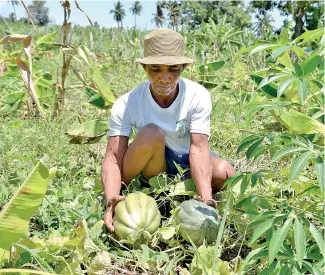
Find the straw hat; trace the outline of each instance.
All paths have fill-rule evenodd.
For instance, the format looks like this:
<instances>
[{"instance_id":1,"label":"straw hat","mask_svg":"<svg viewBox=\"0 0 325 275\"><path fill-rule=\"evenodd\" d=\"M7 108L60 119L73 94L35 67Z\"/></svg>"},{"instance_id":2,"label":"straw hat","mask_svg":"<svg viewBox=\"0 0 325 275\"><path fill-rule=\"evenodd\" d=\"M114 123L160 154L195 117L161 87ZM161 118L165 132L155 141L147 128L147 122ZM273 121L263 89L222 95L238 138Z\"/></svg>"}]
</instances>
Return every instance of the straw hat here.
<instances>
[{"instance_id":1,"label":"straw hat","mask_svg":"<svg viewBox=\"0 0 325 275\"><path fill-rule=\"evenodd\" d=\"M170 65L185 64L189 64L193 63L193 60L184 56L184 51L185 45L183 36L177 32L165 28L161 28L153 31L146 35L144 41L144 58L140 58L135 61L136 62L144 64L161 64Z\"/></svg>"}]
</instances>

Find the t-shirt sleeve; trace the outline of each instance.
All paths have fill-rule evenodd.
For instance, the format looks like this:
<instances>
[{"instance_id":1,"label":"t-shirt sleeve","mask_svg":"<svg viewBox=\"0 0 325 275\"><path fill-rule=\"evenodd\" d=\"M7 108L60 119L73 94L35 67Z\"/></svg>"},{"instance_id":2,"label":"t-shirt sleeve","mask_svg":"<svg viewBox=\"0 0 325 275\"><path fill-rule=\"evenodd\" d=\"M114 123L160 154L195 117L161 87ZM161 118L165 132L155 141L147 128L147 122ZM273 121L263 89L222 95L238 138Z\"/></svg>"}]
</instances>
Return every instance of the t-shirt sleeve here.
<instances>
[{"instance_id":1,"label":"t-shirt sleeve","mask_svg":"<svg viewBox=\"0 0 325 275\"><path fill-rule=\"evenodd\" d=\"M212 107L211 97L209 92L206 89L203 93L196 97L196 101L194 104L195 107L193 109L190 124L190 133L198 133L205 134L210 137L210 118Z\"/></svg>"},{"instance_id":2,"label":"t-shirt sleeve","mask_svg":"<svg viewBox=\"0 0 325 275\"><path fill-rule=\"evenodd\" d=\"M123 101L121 97L113 104L112 110L111 108L110 125L109 136L125 136L129 137L131 132L132 126L130 119L129 113L125 101Z\"/></svg>"}]
</instances>

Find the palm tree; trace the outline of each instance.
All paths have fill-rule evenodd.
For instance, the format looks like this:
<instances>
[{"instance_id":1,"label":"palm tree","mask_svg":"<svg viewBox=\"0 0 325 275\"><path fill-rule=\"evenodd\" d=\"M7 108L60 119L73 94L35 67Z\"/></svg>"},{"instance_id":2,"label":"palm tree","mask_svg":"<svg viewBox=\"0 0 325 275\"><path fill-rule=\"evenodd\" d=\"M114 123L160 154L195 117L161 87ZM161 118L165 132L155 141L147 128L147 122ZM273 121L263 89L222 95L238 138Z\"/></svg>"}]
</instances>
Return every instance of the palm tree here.
<instances>
[{"instance_id":1,"label":"palm tree","mask_svg":"<svg viewBox=\"0 0 325 275\"><path fill-rule=\"evenodd\" d=\"M254 28L258 35L262 36L264 35L273 28L272 23L274 23L274 19L273 18L269 13L265 12L264 14L260 15L256 14L258 15L256 16L258 20L257 22L253 24Z\"/></svg>"},{"instance_id":2,"label":"palm tree","mask_svg":"<svg viewBox=\"0 0 325 275\"><path fill-rule=\"evenodd\" d=\"M156 24L157 28L161 27L163 24L165 20L160 2L158 0L157 7L156 5L157 9L156 14L151 14L155 17L151 20L151 22Z\"/></svg>"},{"instance_id":3,"label":"palm tree","mask_svg":"<svg viewBox=\"0 0 325 275\"><path fill-rule=\"evenodd\" d=\"M142 6L139 1L135 1L131 8L129 9L132 14L134 15L135 19L135 29L136 27L136 16L141 14L142 10Z\"/></svg>"},{"instance_id":4,"label":"palm tree","mask_svg":"<svg viewBox=\"0 0 325 275\"><path fill-rule=\"evenodd\" d=\"M118 24L118 27L120 27L119 22L121 22L121 28L123 28L122 20L124 19L125 15L125 9L123 9L123 6L119 0L117 3L114 3L114 9L110 11L111 15L112 13L115 21L116 20Z\"/></svg>"},{"instance_id":5,"label":"palm tree","mask_svg":"<svg viewBox=\"0 0 325 275\"><path fill-rule=\"evenodd\" d=\"M12 5L15 17L15 20L17 20L17 18L15 9L15 5L18 5L19 1L17 0L8 0L7 3L9 3L9 1Z\"/></svg>"}]
</instances>

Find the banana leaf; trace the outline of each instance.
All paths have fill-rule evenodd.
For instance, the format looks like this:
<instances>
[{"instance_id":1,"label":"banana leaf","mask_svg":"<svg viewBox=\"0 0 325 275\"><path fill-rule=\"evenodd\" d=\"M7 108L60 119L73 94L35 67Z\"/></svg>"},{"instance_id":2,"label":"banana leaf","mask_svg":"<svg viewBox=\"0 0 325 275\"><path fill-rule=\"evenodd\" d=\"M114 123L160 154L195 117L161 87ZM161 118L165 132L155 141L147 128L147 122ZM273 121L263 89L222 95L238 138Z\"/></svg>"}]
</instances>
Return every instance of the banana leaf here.
<instances>
[{"instance_id":1,"label":"banana leaf","mask_svg":"<svg viewBox=\"0 0 325 275\"><path fill-rule=\"evenodd\" d=\"M49 170L40 160L35 166L27 178L0 213L0 261L4 258L8 258L9 250L11 245L16 242L28 232L28 228L29 222L33 214L41 204L47 189L49 181Z\"/></svg>"}]
</instances>

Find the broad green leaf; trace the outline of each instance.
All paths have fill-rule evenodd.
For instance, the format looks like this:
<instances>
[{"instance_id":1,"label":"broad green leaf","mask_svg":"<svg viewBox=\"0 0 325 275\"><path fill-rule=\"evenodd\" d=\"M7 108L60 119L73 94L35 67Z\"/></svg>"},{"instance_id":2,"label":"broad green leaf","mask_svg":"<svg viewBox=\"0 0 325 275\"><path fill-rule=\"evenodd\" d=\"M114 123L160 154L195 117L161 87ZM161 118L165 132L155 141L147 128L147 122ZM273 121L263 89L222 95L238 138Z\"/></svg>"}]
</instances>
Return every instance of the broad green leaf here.
<instances>
[{"instance_id":1,"label":"broad green leaf","mask_svg":"<svg viewBox=\"0 0 325 275\"><path fill-rule=\"evenodd\" d=\"M324 194L324 162L322 158L321 157L317 157L316 160L316 172L317 178L320 188L322 194Z\"/></svg>"},{"instance_id":2,"label":"broad green leaf","mask_svg":"<svg viewBox=\"0 0 325 275\"><path fill-rule=\"evenodd\" d=\"M308 31L304 33L295 39L293 42L298 42L303 43L315 40L323 36L325 28L324 27L314 30Z\"/></svg>"},{"instance_id":3,"label":"broad green leaf","mask_svg":"<svg viewBox=\"0 0 325 275\"><path fill-rule=\"evenodd\" d=\"M301 65L301 67L303 71L303 76L305 76L314 71L319 64L320 64L322 60L321 56L317 55L312 55L312 56L305 60L304 61Z\"/></svg>"},{"instance_id":4,"label":"broad green leaf","mask_svg":"<svg viewBox=\"0 0 325 275\"><path fill-rule=\"evenodd\" d=\"M88 87L85 87L85 88L81 90L84 91L87 95L89 99L88 102L93 105L97 107L102 109L106 109L112 106L112 104L107 103L99 93L93 89Z\"/></svg>"},{"instance_id":5,"label":"broad green leaf","mask_svg":"<svg viewBox=\"0 0 325 275\"><path fill-rule=\"evenodd\" d=\"M306 242L306 238L303 226L298 219L299 218L295 218L294 227L294 236L296 252L296 257L300 267L302 266L302 262L304 257L307 244Z\"/></svg>"},{"instance_id":6,"label":"broad green leaf","mask_svg":"<svg viewBox=\"0 0 325 275\"><path fill-rule=\"evenodd\" d=\"M224 66L225 62L226 61L217 61L213 62L205 64L198 66L199 71L202 73L206 70L206 68L209 70L216 71L220 69Z\"/></svg>"},{"instance_id":7,"label":"broad green leaf","mask_svg":"<svg viewBox=\"0 0 325 275\"><path fill-rule=\"evenodd\" d=\"M95 67L93 67L93 80L98 88L99 92L104 99L107 103L113 103L115 102L115 98L108 85L98 69Z\"/></svg>"},{"instance_id":8,"label":"broad green leaf","mask_svg":"<svg viewBox=\"0 0 325 275\"><path fill-rule=\"evenodd\" d=\"M77 50L78 57L79 56L85 61L88 66L90 66L90 63L87 56L82 48L78 47Z\"/></svg>"},{"instance_id":9,"label":"broad green leaf","mask_svg":"<svg viewBox=\"0 0 325 275\"><path fill-rule=\"evenodd\" d=\"M290 173L290 181L292 181L296 179L303 170L307 162L313 154L314 153L310 151L306 151L308 152L303 153L296 158L293 162L291 166Z\"/></svg>"},{"instance_id":10,"label":"broad green leaf","mask_svg":"<svg viewBox=\"0 0 325 275\"><path fill-rule=\"evenodd\" d=\"M285 52L284 54L277 58L277 61L281 64L288 68L292 71L294 70L293 63L292 65L291 58L288 52Z\"/></svg>"},{"instance_id":11,"label":"broad green leaf","mask_svg":"<svg viewBox=\"0 0 325 275\"><path fill-rule=\"evenodd\" d=\"M282 96L285 91L292 85L297 78L295 77L290 77L279 84L277 92L277 97L278 97Z\"/></svg>"},{"instance_id":12,"label":"broad green leaf","mask_svg":"<svg viewBox=\"0 0 325 275\"><path fill-rule=\"evenodd\" d=\"M254 231L251 241L250 240L249 245L251 245L264 233L271 228L274 222L275 218L273 218L265 221L258 225Z\"/></svg>"},{"instance_id":13,"label":"broad green leaf","mask_svg":"<svg viewBox=\"0 0 325 275\"><path fill-rule=\"evenodd\" d=\"M277 230L273 235L270 241L269 248L269 254L268 261L270 265L276 257L284 241L291 226L293 219L293 217L289 217L285 222L281 228L277 229Z\"/></svg>"},{"instance_id":14,"label":"broad green leaf","mask_svg":"<svg viewBox=\"0 0 325 275\"><path fill-rule=\"evenodd\" d=\"M287 155L295 152L306 151L306 148L304 147L287 147L285 148L280 150L274 154L271 160L273 162L280 160L282 158Z\"/></svg>"},{"instance_id":15,"label":"broad green leaf","mask_svg":"<svg viewBox=\"0 0 325 275\"><path fill-rule=\"evenodd\" d=\"M252 50L250 54L254 54L260 52L260 51L264 51L277 48L280 47L281 47L281 45L275 44L268 44L264 45L260 45L256 47Z\"/></svg>"},{"instance_id":16,"label":"broad green leaf","mask_svg":"<svg viewBox=\"0 0 325 275\"><path fill-rule=\"evenodd\" d=\"M172 226L168 226L170 227L161 227L158 229L158 233L160 233L163 240L168 240L172 238L175 234L176 232L176 228Z\"/></svg>"},{"instance_id":17,"label":"broad green leaf","mask_svg":"<svg viewBox=\"0 0 325 275\"><path fill-rule=\"evenodd\" d=\"M321 234L317 229L312 223L310 223L309 228L309 230L316 242L320 250L320 251L324 258L325 257L324 248L325 245L324 240Z\"/></svg>"},{"instance_id":18,"label":"broad green leaf","mask_svg":"<svg viewBox=\"0 0 325 275\"><path fill-rule=\"evenodd\" d=\"M308 82L306 80L302 79L298 79L298 93L301 99L301 104L304 104L308 94L307 86Z\"/></svg>"},{"instance_id":19,"label":"broad green leaf","mask_svg":"<svg viewBox=\"0 0 325 275\"><path fill-rule=\"evenodd\" d=\"M293 49L297 55L299 57L303 57L305 53L305 52L301 47L295 46L297 47L293 47Z\"/></svg>"},{"instance_id":20,"label":"broad green leaf","mask_svg":"<svg viewBox=\"0 0 325 275\"><path fill-rule=\"evenodd\" d=\"M192 195L192 196L196 194L196 189L195 182L191 179L186 179L186 180L179 182L171 187L170 191L171 191L169 195L171 196L184 195Z\"/></svg>"},{"instance_id":21,"label":"broad green leaf","mask_svg":"<svg viewBox=\"0 0 325 275\"><path fill-rule=\"evenodd\" d=\"M48 186L49 180L49 172L46 166L40 161L35 166L27 178L0 213L0 252L4 250L9 250L10 246L20 238L26 235L30 219L34 213L41 204Z\"/></svg>"},{"instance_id":22,"label":"broad green leaf","mask_svg":"<svg viewBox=\"0 0 325 275\"><path fill-rule=\"evenodd\" d=\"M280 111L278 110L274 111L275 118L283 125L289 130L297 133L304 134L319 134L324 135L325 125L320 122L306 115L291 109L288 111L284 109Z\"/></svg>"},{"instance_id":23,"label":"broad green leaf","mask_svg":"<svg viewBox=\"0 0 325 275\"><path fill-rule=\"evenodd\" d=\"M273 59L277 59L280 56L291 47L288 46L281 46L283 47L277 48L273 51L271 56L272 56Z\"/></svg>"}]
</instances>

